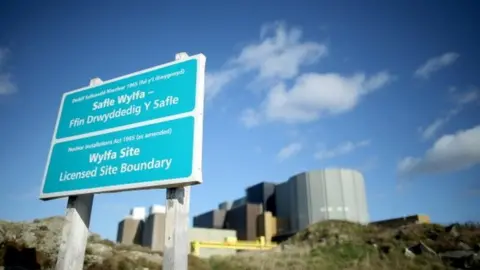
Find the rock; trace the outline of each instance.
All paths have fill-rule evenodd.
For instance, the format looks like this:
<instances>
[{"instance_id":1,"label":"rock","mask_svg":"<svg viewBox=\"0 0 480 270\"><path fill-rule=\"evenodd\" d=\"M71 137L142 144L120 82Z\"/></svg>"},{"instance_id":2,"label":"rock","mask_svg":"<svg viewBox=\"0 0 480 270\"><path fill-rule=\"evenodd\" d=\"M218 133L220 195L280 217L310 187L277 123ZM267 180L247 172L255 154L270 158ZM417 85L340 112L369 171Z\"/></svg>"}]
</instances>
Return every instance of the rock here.
<instances>
[{"instance_id":1,"label":"rock","mask_svg":"<svg viewBox=\"0 0 480 270\"><path fill-rule=\"evenodd\" d=\"M415 257L415 253L412 252L409 248L405 248L404 251L404 255L410 258L414 258Z\"/></svg>"},{"instance_id":2,"label":"rock","mask_svg":"<svg viewBox=\"0 0 480 270\"><path fill-rule=\"evenodd\" d=\"M476 253L480 253L480 243L478 243L473 246L473 251Z\"/></svg>"},{"instance_id":3,"label":"rock","mask_svg":"<svg viewBox=\"0 0 480 270\"><path fill-rule=\"evenodd\" d=\"M5 251L9 251L8 259L5 259L5 265L5 270L15 269L20 264L30 263L26 269L39 269L31 263L37 263L41 265L43 269L53 269L56 262L56 258L61 239L61 232L63 228L64 217L51 217L53 218L40 219L30 223L26 222L19 222L17 223L0 221L0 252ZM118 256L126 258L141 268L154 265L160 267L162 257L157 253L149 252L148 249L143 250L136 246L125 246L119 245L101 238L98 234L90 233L85 256L84 270L93 265L100 267L95 269L104 269L101 264L105 261L115 261ZM23 247L19 250L14 251L11 247L7 249L8 243L14 243L15 247Z\"/></svg>"},{"instance_id":4,"label":"rock","mask_svg":"<svg viewBox=\"0 0 480 270\"><path fill-rule=\"evenodd\" d=\"M460 235L457 229L457 224L453 224L451 225L446 227L445 230L446 232L450 234L454 237L458 237Z\"/></svg>"},{"instance_id":5,"label":"rock","mask_svg":"<svg viewBox=\"0 0 480 270\"><path fill-rule=\"evenodd\" d=\"M395 239L398 240L404 240L408 238L407 234L405 233L403 229L400 229L395 235Z\"/></svg>"},{"instance_id":6,"label":"rock","mask_svg":"<svg viewBox=\"0 0 480 270\"><path fill-rule=\"evenodd\" d=\"M467 244L461 241L458 243L458 248L462 250L472 250L472 248Z\"/></svg>"},{"instance_id":7,"label":"rock","mask_svg":"<svg viewBox=\"0 0 480 270\"><path fill-rule=\"evenodd\" d=\"M465 269L472 269L472 267L476 265L480 266L477 254L474 253L476 252L470 251L450 251L439 254L439 255L444 261L455 267L459 267ZM474 268L477 269L479 268Z\"/></svg>"},{"instance_id":8,"label":"rock","mask_svg":"<svg viewBox=\"0 0 480 270\"><path fill-rule=\"evenodd\" d=\"M419 243L415 245L408 248L411 252L417 255L424 254L428 254L436 256L437 255L435 251L429 247L424 243L421 240Z\"/></svg>"}]
</instances>

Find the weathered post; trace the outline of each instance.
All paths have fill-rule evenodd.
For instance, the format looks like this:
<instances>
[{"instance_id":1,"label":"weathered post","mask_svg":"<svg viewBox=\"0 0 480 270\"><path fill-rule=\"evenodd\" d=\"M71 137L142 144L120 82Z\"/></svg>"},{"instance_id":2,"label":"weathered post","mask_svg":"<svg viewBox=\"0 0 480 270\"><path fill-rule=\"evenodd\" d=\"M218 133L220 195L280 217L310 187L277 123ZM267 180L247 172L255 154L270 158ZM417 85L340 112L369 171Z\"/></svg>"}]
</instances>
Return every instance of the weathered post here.
<instances>
[{"instance_id":1,"label":"weathered post","mask_svg":"<svg viewBox=\"0 0 480 270\"><path fill-rule=\"evenodd\" d=\"M66 209L66 213L61 242L59 249L56 266L56 270L83 270L85 253L89 232L90 217L92 209L94 194L83 194L85 195L69 196ZM95 78L90 81L90 86L94 86L102 84L102 80L98 78Z\"/></svg>"},{"instance_id":2,"label":"weathered post","mask_svg":"<svg viewBox=\"0 0 480 270\"><path fill-rule=\"evenodd\" d=\"M190 199L190 186L186 186L184 187L168 188L166 192L166 207L165 230L165 238L163 264L163 270L188 270L188 256L189 252L188 233L188 223ZM175 59L176 60L180 60L188 57L187 53L177 53Z\"/></svg>"}]
</instances>

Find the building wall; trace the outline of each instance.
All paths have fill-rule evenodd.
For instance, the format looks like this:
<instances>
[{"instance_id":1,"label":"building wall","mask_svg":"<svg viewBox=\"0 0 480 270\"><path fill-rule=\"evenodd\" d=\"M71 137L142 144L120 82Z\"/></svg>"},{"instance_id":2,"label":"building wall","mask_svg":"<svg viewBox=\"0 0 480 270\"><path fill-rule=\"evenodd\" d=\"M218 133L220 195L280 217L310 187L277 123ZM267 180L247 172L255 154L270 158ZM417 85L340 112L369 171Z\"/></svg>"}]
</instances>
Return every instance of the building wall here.
<instances>
[{"instance_id":1,"label":"building wall","mask_svg":"<svg viewBox=\"0 0 480 270\"><path fill-rule=\"evenodd\" d=\"M264 211L269 211L274 212L275 210L274 198L272 202L272 198L274 197L275 189L275 183L262 182L257 184L246 189L246 201L249 203L258 204L262 204Z\"/></svg>"},{"instance_id":2,"label":"building wall","mask_svg":"<svg viewBox=\"0 0 480 270\"><path fill-rule=\"evenodd\" d=\"M290 178L288 181L277 186L276 193L277 217L289 220L290 231L295 232L303 229L314 223L325 220L348 220L365 224L369 222L369 218L363 176L357 171L345 169L326 169L301 173ZM288 232L278 230L279 234Z\"/></svg>"},{"instance_id":3,"label":"building wall","mask_svg":"<svg viewBox=\"0 0 480 270\"><path fill-rule=\"evenodd\" d=\"M235 208L240 206L244 206L242 205L246 204L246 197L242 197L240 198L239 198L233 201L232 204L231 208Z\"/></svg>"},{"instance_id":4,"label":"building wall","mask_svg":"<svg viewBox=\"0 0 480 270\"><path fill-rule=\"evenodd\" d=\"M417 215L407 216L398 218L383 220L378 221L370 223L372 224L380 226L397 228L398 227L410 224L421 224L430 223L430 217L426 215L419 214Z\"/></svg>"},{"instance_id":5,"label":"building wall","mask_svg":"<svg viewBox=\"0 0 480 270\"><path fill-rule=\"evenodd\" d=\"M193 225L194 227L205 228L213 228L222 229L224 226L226 214L227 210L223 210L217 209L218 210L214 210L195 216L193 219Z\"/></svg>"},{"instance_id":6,"label":"building wall","mask_svg":"<svg viewBox=\"0 0 480 270\"><path fill-rule=\"evenodd\" d=\"M230 209L231 209L232 205L232 202L230 201L225 201L223 202L218 205L218 209L221 210L226 210L226 211Z\"/></svg>"},{"instance_id":7,"label":"building wall","mask_svg":"<svg viewBox=\"0 0 480 270\"><path fill-rule=\"evenodd\" d=\"M276 213L276 215L279 223L277 227L278 227L278 232L279 234L283 233L287 233L291 231L290 224L290 218L291 214L290 206L291 202L290 187L290 183L287 181L277 185L275 188Z\"/></svg>"},{"instance_id":8,"label":"building wall","mask_svg":"<svg viewBox=\"0 0 480 270\"><path fill-rule=\"evenodd\" d=\"M232 229L237 231L237 236L239 240L254 240L257 238L257 234L256 230L257 226L257 216L263 212L263 207L259 204L254 204L246 203L246 204L233 208L227 212L225 223L225 229Z\"/></svg>"},{"instance_id":9,"label":"building wall","mask_svg":"<svg viewBox=\"0 0 480 270\"><path fill-rule=\"evenodd\" d=\"M235 230L217 229L195 228L189 228L188 232L189 242L196 241L205 241L224 242L225 238L232 237L237 237L237 234ZM199 256L205 258L215 255L232 255L236 253L236 250L232 249L222 249L204 248L200 248L200 252Z\"/></svg>"},{"instance_id":10,"label":"building wall","mask_svg":"<svg viewBox=\"0 0 480 270\"><path fill-rule=\"evenodd\" d=\"M257 217L257 228L256 230L257 234L257 238L261 237L265 237L265 240L269 242L271 241L273 236L277 234L277 220L275 216L273 216L271 212L268 211L261 214Z\"/></svg>"},{"instance_id":11,"label":"building wall","mask_svg":"<svg viewBox=\"0 0 480 270\"><path fill-rule=\"evenodd\" d=\"M143 245L150 248L154 251L163 251L164 247L165 222L165 213L153 213L148 216L144 226L143 237Z\"/></svg>"},{"instance_id":12,"label":"building wall","mask_svg":"<svg viewBox=\"0 0 480 270\"><path fill-rule=\"evenodd\" d=\"M117 238L117 242L122 244L129 245L133 244L142 245L142 235L144 224L143 220L135 219L131 217L127 217L118 224Z\"/></svg>"}]
</instances>

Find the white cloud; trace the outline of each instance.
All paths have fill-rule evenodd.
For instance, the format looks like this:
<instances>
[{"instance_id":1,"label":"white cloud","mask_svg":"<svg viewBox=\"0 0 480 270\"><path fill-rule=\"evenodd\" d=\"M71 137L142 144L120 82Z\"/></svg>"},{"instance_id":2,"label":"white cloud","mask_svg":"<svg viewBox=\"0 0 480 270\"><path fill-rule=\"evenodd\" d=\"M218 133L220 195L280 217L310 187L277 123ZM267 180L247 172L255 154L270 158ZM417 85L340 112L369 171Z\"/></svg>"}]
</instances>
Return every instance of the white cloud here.
<instances>
[{"instance_id":1,"label":"white cloud","mask_svg":"<svg viewBox=\"0 0 480 270\"><path fill-rule=\"evenodd\" d=\"M292 157L299 153L302 149L302 144L297 142L294 142L282 148L277 155L277 160L280 161L280 162Z\"/></svg>"},{"instance_id":2,"label":"white cloud","mask_svg":"<svg viewBox=\"0 0 480 270\"><path fill-rule=\"evenodd\" d=\"M230 82L236 78L239 74L238 70L234 69L228 69L230 70L211 72L213 73L207 72L205 80L205 91L206 89L205 95L207 100L210 100L217 96Z\"/></svg>"},{"instance_id":3,"label":"white cloud","mask_svg":"<svg viewBox=\"0 0 480 270\"><path fill-rule=\"evenodd\" d=\"M17 88L12 79L12 75L9 73L4 71L7 58L9 56L10 52L8 49L4 48L0 48L0 95L3 95L12 93L16 92Z\"/></svg>"},{"instance_id":4,"label":"white cloud","mask_svg":"<svg viewBox=\"0 0 480 270\"><path fill-rule=\"evenodd\" d=\"M421 133L422 139L427 140L433 138L441 128L442 128L465 108L465 106L479 99L479 95L478 90L474 88L474 89L467 92L456 95L455 101L456 103L456 107L448 112L445 116L436 119L430 124L425 128L421 128L419 129Z\"/></svg>"},{"instance_id":5,"label":"white cloud","mask_svg":"<svg viewBox=\"0 0 480 270\"><path fill-rule=\"evenodd\" d=\"M211 99L223 90L233 80L247 72L257 72L257 76L256 81L275 81L279 79L290 79L298 75L301 66L312 64L318 61L318 59L327 54L327 47L322 44L314 42L301 42L302 30L299 28L287 28L286 24L281 22L277 22L272 24L268 24L262 27L260 35L260 41L247 45L240 51L238 55L227 61L226 66L227 70L223 71L208 72L206 80L206 90L207 98Z\"/></svg>"},{"instance_id":6,"label":"white cloud","mask_svg":"<svg viewBox=\"0 0 480 270\"><path fill-rule=\"evenodd\" d=\"M291 79L298 75L301 66L313 64L327 54L327 47L323 44L312 42L302 42L302 30L299 28L292 28L288 29L285 23L277 22L277 23L265 25L261 30L260 38L260 42L247 45L236 58L231 60L231 64L237 65L246 71L258 71L258 79Z\"/></svg>"},{"instance_id":7,"label":"white cloud","mask_svg":"<svg viewBox=\"0 0 480 270\"><path fill-rule=\"evenodd\" d=\"M472 87L470 91L456 95L455 99L456 101L459 105L463 105L471 103L475 101L480 97L478 89L476 87Z\"/></svg>"},{"instance_id":8,"label":"white cloud","mask_svg":"<svg viewBox=\"0 0 480 270\"><path fill-rule=\"evenodd\" d=\"M356 142L346 141L331 149L322 149L314 154L315 159L329 159L348 154L356 150L356 149L370 145L370 141L368 140L362 140L364 141Z\"/></svg>"},{"instance_id":9,"label":"white cloud","mask_svg":"<svg viewBox=\"0 0 480 270\"><path fill-rule=\"evenodd\" d=\"M348 77L333 73L322 74L316 73L310 73L299 76L292 87L288 89L285 83L279 83L269 91L265 99L258 110L254 112L249 108L249 115L255 115L257 124L264 120L267 121L280 121L288 123L298 123L314 121L324 115L332 115L347 112L354 108L360 101L362 97L392 81L393 77L387 72L380 72L373 76L367 78L365 74L358 74Z\"/></svg>"},{"instance_id":10,"label":"white cloud","mask_svg":"<svg viewBox=\"0 0 480 270\"><path fill-rule=\"evenodd\" d=\"M260 39L245 46L237 55L233 57L225 64L226 70L207 74L207 90L208 97L215 97L232 80L247 73L254 73L254 80L249 84L266 91L261 93L263 100L258 107L249 107L241 114L240 119L246 127L250 128L269 121L278 121L290 123L299 123L313 121L324 115L329 115L343 113L353 109L360 101L362 97L384 86L393 80L394 76L386 71L379 72L371 76L360 73L347 76L335 73L310 73L302 74L302 68L316 63L328 54L328 49L326 45L319 42L304 40L302 29L297 27L288 27L283 21L263 26L260 32ZM292 86L289 80L294 80Z\"/></svg>"},{"instance_id":11,"label":"white cloud","mask_svg":"<svg viewBox=\"0 0 480 270\"><path fill-rule=\"evenodd\" d=\"M241 122L243 122L244 126L248 128L254 127L260 124L260 117L256 111L252 108L246 108L242 113L240 117Z\"/></svg>"},{"instance_id":12,"label":"white cloud","mask_svg":"<svg viewBox=\"0 0 480 270\"><path fill-rule=\"evenodd\" d=\"M435 57L432 58L428 60L421 66L416 70L414 75L419 78L421 78L428 79L432 73L433 73L452 64L458 59L460 55L457 53L453 52L449 52L442 55Z\"/></svg>"},{"instance_id":13,"label":"white cloud","mask_svg":"<svg viewBox=\"0 0 480 270\"><path fill-rule=\"evenodd\" d=\"M451 110L443 117L438 118L436 119L430 124L425 128L420 128L421 134L421 136L423 140L427 140L433 138L439 130L449 122L454 116L458 114L460 110L458 109L456 110Z\"/></svg>"},{"instance_id":14,"label":"white cloud","mask_svg":"<svg viewBox=\"0 0 480 270\"><path fill-rule=\"evenodd\" d=\"M421 174L435 173L462 170L471 167L480 163L480 126L475 127L467 130L460 131L455 134L444 135L436 141L432 147L425 153L424 157L407 157L398 163L398 172L403 176Z\"/></svg>"}]
</instances>

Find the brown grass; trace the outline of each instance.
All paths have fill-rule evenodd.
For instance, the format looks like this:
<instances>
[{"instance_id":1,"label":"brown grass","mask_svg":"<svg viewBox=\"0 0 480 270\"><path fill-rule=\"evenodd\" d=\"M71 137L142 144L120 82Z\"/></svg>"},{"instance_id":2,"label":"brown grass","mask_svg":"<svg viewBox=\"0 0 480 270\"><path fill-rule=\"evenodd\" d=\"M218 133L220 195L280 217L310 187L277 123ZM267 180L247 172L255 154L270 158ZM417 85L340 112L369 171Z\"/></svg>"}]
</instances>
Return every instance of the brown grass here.
<instances>
[{"instance_id":1,"label":"brown grass","mask_svg":"<svg viewBox=\"0 0 480 270\"><path fill-rule=\"evenodd\" d=\"M432 224L409 225L402 228L393 229L369 225L365 226L343 221L329 221L315 224L292 237L275 250L255 253L245 253L232 256L221 256L205 259L189 256L189 270L324 270L355 270L404 270L451 269L437 257L429 255L418 255L412 259L406 257L403 253L405 248L416 244L421 241L438 252L458 249L459 243L462 242L473 247L480 242L480 224L472 223L456 226L457 235L447 232L443 226ZM88 264L85 269L92 270L131 270L147 268L151 270L161 268L160 252L153 252L147 248L136 245L119 245L107 240L102 239L97 235L92 235L89 239L90 243L102 244L112 248L112 255ZM36 249L34 259L44 269L49 269L55 265L55 254L44 254ZM4 259L7 247L12 247L20 252L27 247L21 242L9 240L0 244L0 265L4 264ZM40 226L39 231L35 233L40 241L34 246L39 247L43 242L41 235L45 234L47 228ZM92 248L87 248L86 254L91 257L98 256Z\"/></svg>"}]
</instances>

